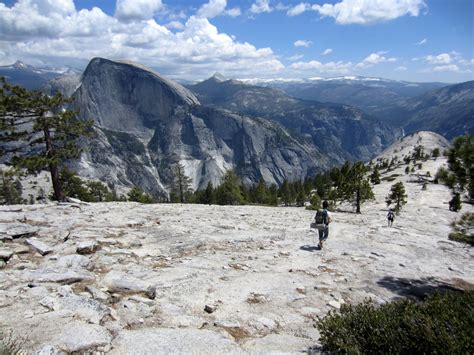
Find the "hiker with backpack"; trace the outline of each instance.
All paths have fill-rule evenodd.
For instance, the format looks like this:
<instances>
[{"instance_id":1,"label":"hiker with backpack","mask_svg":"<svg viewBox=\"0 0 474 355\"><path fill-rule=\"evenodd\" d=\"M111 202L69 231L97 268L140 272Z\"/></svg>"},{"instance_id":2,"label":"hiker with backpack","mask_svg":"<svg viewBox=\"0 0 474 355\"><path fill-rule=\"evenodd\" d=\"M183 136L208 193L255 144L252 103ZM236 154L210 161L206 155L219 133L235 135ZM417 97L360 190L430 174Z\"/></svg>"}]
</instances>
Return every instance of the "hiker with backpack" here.
<instances>
[{"instance_id":1,"label":"hiker with backpack","mask_svg":"<svg viewBox=\"0 0 474 355\"><path fill-rule=\"evenodd\" d=\"M387 215L388 225L390 228L393 224L393 223L395 215L392 209L389 209L389 211Z\"/></svg>"},{"instance_id":2,"label":"hiker with backpack","mask_svg":"<svg viewBox=\"0 0 474 355\"><path fill-rule=\"evenodd\" d=\"M318 229L319 237L319 242L318 246L321 250L323 246L323 242L325 242L328 237L329 231L329 224L331 221L330 214L328 210L329 203L326 199L323 203L323 209L318 210L315 216L315 222L312 226Z\"/></svg>"}]
</instances>

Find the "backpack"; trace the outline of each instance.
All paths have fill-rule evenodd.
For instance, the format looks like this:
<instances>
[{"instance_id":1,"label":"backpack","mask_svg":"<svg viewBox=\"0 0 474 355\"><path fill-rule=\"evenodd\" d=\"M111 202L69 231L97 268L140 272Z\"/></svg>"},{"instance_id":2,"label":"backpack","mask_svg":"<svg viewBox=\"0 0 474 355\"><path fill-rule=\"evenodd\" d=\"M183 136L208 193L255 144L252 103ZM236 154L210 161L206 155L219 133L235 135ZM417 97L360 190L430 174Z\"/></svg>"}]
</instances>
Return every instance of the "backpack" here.
<instances>
[{"instance_id":1,"label":"backpack","mask_svg":"<svg viewBox=\"0 0 474 355\"><path fill-rule=\"evenodd\" d=\"M315 217L315 223L318 224L327 224L327 220L328 214L327 216L327 211L323 210L318 210Z\"/></svg>"}]
</instances>

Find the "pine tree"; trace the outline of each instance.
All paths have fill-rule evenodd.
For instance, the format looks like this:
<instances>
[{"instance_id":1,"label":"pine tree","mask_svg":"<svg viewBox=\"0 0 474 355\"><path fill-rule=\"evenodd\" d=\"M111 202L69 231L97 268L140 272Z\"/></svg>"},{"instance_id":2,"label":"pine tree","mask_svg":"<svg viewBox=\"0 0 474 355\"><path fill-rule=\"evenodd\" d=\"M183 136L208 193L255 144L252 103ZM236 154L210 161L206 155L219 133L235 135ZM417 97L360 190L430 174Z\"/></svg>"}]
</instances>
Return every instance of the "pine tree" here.
<instances>
[{"instance_id":1,"label":"pine tree","mask_svg":"<svg viewBox=\"0 0 474 355\"><path fill-rule=\"evenodd\" d=\"M380 184L380 174L378 169L377 166L375 166L371 175L370 178L371 183L375 185L376 184Z\"/></svg>"},{"instance_id":2,"label":"pine tree","mask_svg":"<svg viewBox=\"0 0 474 355\"><path fill-rule=\"evenodd\" d=\"M253 201L259 204L269 204L270 198L268 189L263 178L260 178L260 179L256 186L254 190L253 197Z\"/></svg>"},{"instance_id":3,"label":"pine tree","mask_svg":"<svg viewBox=\"0 0 474 355\"><path fill-rule=\"evenodd\" d=\"M10 85L2 78L0 82L0 139L1 143L0 154L13 155L10 162L16 167L25 168L30 172L38 172L44 169L49 169L54 192L54 198L59 201L65 200L65 196L60 181L60 175L59 166L69 159L79 158L81 153L78 143L80 138L92 135L92 121L82 121L77 119L77 111L68 110L64 107L72 101L59 94L50 97L43 93L35 91L30 91L15 85Z\"/></svg>"},{"instance_id":4,"label":"pine tree","mask_svg":"<svg viewBox=\"0 0 474 355\"><path fill-rule=\"evenodd\" d=\"M344 199L353 202L356 207L356 213L361 213L361 204L370 199L374 199L374 195L370 183L366 177L367 169L362 162L357 162L349 167L342 170L344 175L343 180L343 184L340 189L341 191L340 196Z\"/></svg>"},{"instance_id":5,"label":"pine tree","mask_svg":"<svg viewBox=\"0 0 474 355\"><path fill-rule=\"evenodd\" d=\"M310 205L309 209L313 210L317 210L321 208L321 203L322 201L320 196L316 193L314 193L311 197L310 201L311 205Z\"/></svg>"},{"instance_id":6,"label":"pine tree","mask_svg":"<svg viewBox=\"0 0 474 355\"><path fill-rule=\"evenodd\" d=\"M215 194L216 202L221 205L238 205L244 203L244 198L241 191L240 186L240 179L233 170L228 170L224 176L222 184L217 188Z\"/></svg>"},{"instance_id":7,"label":"pine tree","mask_svg":"<svg viewBox=\"0 0 474 355\"><path fill-rule=\"evenodd\" d=\"M110 198L111 193L105 184L104 184L99 181L88 181L86 185L88 189L93 202L101 202L105 201L109 198Z\"/></svg>"},{"instance_id":8,"label":"pine tree","mask_svg":"<svg viewBox=\"0 0 474 355\"><path fill-rule=\"evenodd\" d=\"M470 134L456 138L453 142L451 147L448 152L448 165L449 169L454 176L457 190L462 193L466 190L470 199L474 199L474 135Z\"/></svg>"},{"instance_id":9,"label":"pine tree","mask_svg":"<svg viewBox=\"0 0 474 355\"><path fill-rule=\"evenodd\" d=\"M402 182L399 182L391 186L390 194L386 197L386 202L389 207L392 203L396 203L395 209L396 211L400 211L401 207L405 204L407 203L407 195L405 191L405 188Z\"/></svg>"},{"instance_id":10,"label":"pine tree","mask_svg":"<svg viewBox=\"0 0 474 355\"><path fill-rule=\"evenodd\" d=\"M177 196L179 200L174 202L178 202L185 203L187 198L192 191L191 185L192 181L185 173L184 166L179 162L174 165L172 170L173 172L173 182L171 194Z\"/></svg>"},{"instance_id":11,"label":"pine tree","mask_svg":"<svg viewBox=\"0 0 474 355\"><path fill-rule=\"evenodd\" d=\"M129 191L128 196L128 200L131 201L143 203L153 203L153 198L148 194L143 191L140 187L136 186L135 186Z\"/></svg>"},{"instance_id":12,"label":"pine tree","mask_svg":"<svg viewBox=\"0 0 474 355\"><path fill-rule=\"evenodd\" d=\"M203 193L199 202L203 204L213 204L215 199L214 194L214 188L211 182L208 182L207 186Z\"/></svg>"},{"instance_id":13,"label":"pine tree","mask_svg":"<svg viewBox=\"0 0 474 355\"><path fill-rule=\"evenodd\" d=\"M26 202L22 197L22 188L20 180L17 178L15 181L15 173L13 170L7 171L0 170L0 204L12 205L13 204L22 204Z\"/></svg>"},{"instance_id":14,"label":"pine tree","mask_svg":"<svg viewBox=\"0 0 474 355\"><path fill-rule=\"evenodd\" d=\"M278 204L278 188L276 184L272 184L269 188L269 195L270 201L269 199L269 204L273 206L277 206Z\"/></svg>"},{"instance_id":15,"label":"pine tree","mask_svg":"<svg viewBox=\"0 0 474 355\"><path fill-rule=\"evenodd\" d=\"M279 191L279 195L281 198L283 203L287 206L291 205L293 203L294 199L292 196L290 185L288 181L288 180L285 179L280 187Z\"/></svg>"}]
</instances>

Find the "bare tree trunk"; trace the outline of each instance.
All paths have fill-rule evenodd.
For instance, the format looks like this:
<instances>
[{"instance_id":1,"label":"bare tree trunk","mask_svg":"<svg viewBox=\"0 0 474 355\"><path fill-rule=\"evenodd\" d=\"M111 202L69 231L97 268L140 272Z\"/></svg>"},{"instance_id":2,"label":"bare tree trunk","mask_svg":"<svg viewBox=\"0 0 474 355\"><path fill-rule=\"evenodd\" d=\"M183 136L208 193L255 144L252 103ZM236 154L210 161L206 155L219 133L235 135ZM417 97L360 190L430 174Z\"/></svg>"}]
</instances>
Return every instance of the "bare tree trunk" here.
<instances>
[{"instance_id":1,"label":"bare tree trunk","mask_svg":"<svg viewBox=\"0 0 474 355\"><path fill-rule=\"evenodd\" d=\"M65 196L62 190L59 175L59 171L57 163L49 162L49 168L51 176L54 193L54 199L61 202L65 200ZM45 141L47 149L47 158L52 159L55 153L50 133L48 128L44 128L43 130L45 138Z\"/></svg>"},{"instance_id":2,"label":"bare tree trunk","mask_svg":"<svg viewBox=\"0 0 474 355\"><path fill-rule=\"evenodd\" d=\"M359 214L361 213L360 204L361 197L360 194L360 187L357 188L356 201L356 213Z\"/></svg>"}]
</instances>

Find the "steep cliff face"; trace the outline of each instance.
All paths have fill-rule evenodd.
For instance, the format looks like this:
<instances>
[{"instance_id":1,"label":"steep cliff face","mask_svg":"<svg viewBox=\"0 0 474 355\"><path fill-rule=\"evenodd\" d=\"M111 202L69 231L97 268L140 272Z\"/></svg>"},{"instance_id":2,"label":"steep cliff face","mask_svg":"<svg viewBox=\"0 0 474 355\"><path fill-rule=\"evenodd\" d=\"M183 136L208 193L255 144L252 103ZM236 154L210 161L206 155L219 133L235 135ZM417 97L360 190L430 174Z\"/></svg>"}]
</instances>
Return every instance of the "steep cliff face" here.
<instances>
[{"instance_id":1,"label":"steep cliff face","mask_svg":"<svg viewBox=\"0 0 474 355\"><path fill-rule=\"evenodd\" d=\"M260 118L252 118L224 110L208 108L200 105L199 100L188 90L176 83L165 79L140 65L97 58L92 60L82 76L81 83L74 96L83 118L92 118L96 121L97 133L77 167L80 174L122 185L138 185L151 192L159 194L168 189L173 178L171 168L177 161L184 165L186 175L192 179L194 188L203 188L210 182L217 184L227 169L234 168L246 184L255 182L262 177L269 183L280 183L285 179L295 180L324 169L330 165L330 161L311 143L296 139L277 123Z\"/></svg>"},{"instance_id":2,"label":"steep cliff face","mask_svg":"<svg viewBox=\"0 0 474 355\"><path fill-rule=\"evenodd\" d=\"M234 80L223 80L212 77L207 80L189 87L198 97L202 103L231 110L253 116L262 117L279 123L320 149L328 158L332 164L342 163L346 160L369 160L394 141L401 135L401 131L377 120L354 107L343 105L301 100L288 96L285 92L273 88L250 85Z\"/></svg>"},{"instance_id":3,"label":"steep cliff face","mask_svg":"<svg viewBox=\"0 0 474 355\"><path fill-rule=\"evenodd\" d=\"M406 133L413 133L422 130L431 130L449 139L468 133L474 133L474 81L469 81L463 83L447 86L440 89L434 90L417 97L391 105L379 108L376 114L386 120L395 122L404 127Z\"/></svg>"},{"instance_id":4,"label":"steep cliff face","mask_svg":"<svg viewBox=\"0 0 474 355\"><path fill-rule=\"evenodd\" d=\"M157 122L169 118L176 106L199 104L199 102L193 94L181 86L162 77L148 69L137 64L125 62L116 62L101 58L93 58L83 74L81 85L75 94L77 104L81 107L81 116L93 118L102 128L140 134L146 133L151 134Z\"/></svg>"}]
</instances>

